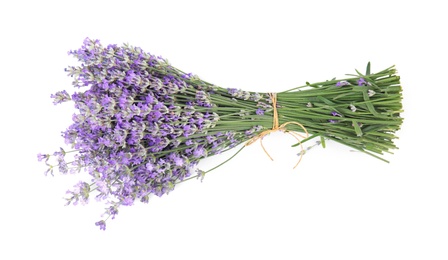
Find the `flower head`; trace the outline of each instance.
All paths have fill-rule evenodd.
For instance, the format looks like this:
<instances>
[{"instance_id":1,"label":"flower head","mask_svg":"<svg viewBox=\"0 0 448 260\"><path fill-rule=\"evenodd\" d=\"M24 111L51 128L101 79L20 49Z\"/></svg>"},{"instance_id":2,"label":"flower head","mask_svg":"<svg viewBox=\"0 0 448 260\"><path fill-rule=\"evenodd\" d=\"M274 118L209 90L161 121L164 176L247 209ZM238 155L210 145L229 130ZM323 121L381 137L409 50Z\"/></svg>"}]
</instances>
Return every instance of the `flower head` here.
<instances>
[{"instance_id":1,"label":"flower head","mask_svg":"<svg viewBox=\"0 0 448 260\"><path fill-rule=\"evenodd\" d=\"M198 158L206 155L206 152L203 146L198 146L195 150L194 148L193 155L196 158Z\"/></svg>"},{"instance_id":2,"label":"flower head","mask_svg":"<svg viewBox=\"0 0 448 260\"><path fill-rule=\"evenodd\" d=\"M341 87L349 85L351 85L348 81L342 80L344 81L338 81L336 84L337 87Z\"/></svg>"},{"instance_id":3,"label":"flower head","mask_svg":"<svg viewBox=\"0 0 448 260\"><path fill-rule=\"evenodd\" d=\"M200 179L201 183L202 182L205 176L206 172L202 170L198 169L197 172L197 178Z\"/></svg>"},{"instance_id":4,"label":"flower head","mask_svg":"<svg viewBox=\"0 0 448 260\"><path fill-rule=\"evenodd\" d=\"M331 113L332 116L336 116L341 117L341 114L337 113L339 112L333 111Z\"/></svg>"},{"instance_id":5,"label":"flower head","mask_svg":"<svg viewBox=\"0 0 448 260\"><path fill-rule=\"evenodd\" d=\"M358 86L366 86L367 85L367 81L363 78L359 78L357 82L358 84Z\"/></svg>"},{"instance_id":6,"label":"flower head","mask_svg":"<svg viewBox=\"0 0 448 260\"><path fill-rule=\"evenodd\" d=\"M71 98L67 91L63 90L64 91L59 91L54 94L50 94L52 95L49 97L53 98L53 102L55 106L56 105L71 100Z\"/></svg>"},{"instance_id":7,"label":"flower head","mask_svg":"<svg viewBox=\"0 0 448 260\"><path fill-rule=\"evenodd\" d=\"M100 230L105 230L106 228L106 224L104 220L102 220L97 222L96 221L95 225L100 227Z\"/></svg>"},{"instance_id":8,"label":"flower head","mask_svg":"<svg viewBox=\"0 0 448 260\"><path fill-rule=\"evenodd\" d=\"M47 161L49 159L50 155L48 154L43 154L39 153L37 156L39 162L41 162L43 160Z\"/></svg>"}]
</instances>

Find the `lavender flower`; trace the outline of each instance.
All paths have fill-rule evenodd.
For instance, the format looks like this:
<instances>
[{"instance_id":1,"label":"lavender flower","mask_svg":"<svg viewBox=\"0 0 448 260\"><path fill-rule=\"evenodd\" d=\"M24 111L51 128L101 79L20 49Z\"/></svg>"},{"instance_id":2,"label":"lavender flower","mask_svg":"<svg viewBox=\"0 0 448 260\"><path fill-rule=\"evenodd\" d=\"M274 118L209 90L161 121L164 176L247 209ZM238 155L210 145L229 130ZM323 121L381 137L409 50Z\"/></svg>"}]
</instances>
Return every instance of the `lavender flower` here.
<instances>
[{"instance_id":1,"label":"lavender flower","mask_svg":"<svg viewBox=\"0 0 448 260\"><path fill-rule=\"evenodd\" d=\"M332 116L336 116L341 117L341 114L337 113L339 112L333 111L331 113Z\"/></svg>"},{"instance_id":2,"label":"lavender flower","mask_svg":"<svg viewBox=\"0 0 448 260\"><path fill-rule=\"evenodd\" d=\"M66 162L64 150L53 153L57 163L49 168L57 167L61 173L78 172L83 168L93 177L93 184L81 182L68 192L67 204L87 204L91 190L97 190L96 198L114 204L113 210L107 210L105 214L114 217L118 212L119 207L133 205L135 200L147 201L150 194L160 196L174 189L177 183L189 177L200 159L220 152L241 142L246 138L244 132L237 134L233 131L227 131L227 135L220 133L214 135L205 133L216 125L220 118L219 114L206 110L214 106L210 94L221 90L211 85L193 84L198 78L189 74L181 73L172 68L165 60L128 45L121 47L114 45L102 46L99 41L86 39L82 48L68 52L84 64L78 67L71 66L66 69L67 73L74 78L74 86L78 88L89 88L83 92L76 92L71 96L65 91L60 91L51 96L56 104L72 100L79 112L73 116L73 123L63 134L66 143L72 146L78 153L72 162ZM226 90L234 98L258 102L264 95L233 89ZM38 161L48 161L49 155L38 154ZM96 225L105 230L105 221L98 221ZM182 145L188 145L183 151L176 148ZM260 109L254 114L263 115L264 111ZM250 116L250 112L245 111L243 116ZM252 125L246 128L251 129Z\"/></svg>"},{"instance_id":3,"label":"lavender flower","mask_svg":"<svg viewBox=\"0 0 448 260\"><path fill-rule=\"evenodd\" d=\"M235 88L229 88L227 89L229 94L234 97L238 95L239 90Z\"/></svg>"},{"instance_id":4,"label":"lavender flower","mask_svg":"<svg viewBox=\"0 0 448 260\"><path fill-rule=\"evenodd\" d=\"M100 230L105 230L106 228L106 222L103 220L101 220L97 222L96 221L95 225L100 227Z\"/></svg>"},{"instance_id":5,"label":"lavender flower","mask_svg":"<svg viewBox=\"0 0 448 260\"><path fill-rule=\"evenodd\" d=\"M344 81L338 81L336 84L337 87L341 87L351 85L348 81L342 80Z\"/></svg>"},{"instance_id":6,"label":"lavender flower","mask_svg":"<svg viewBox=\"0 0 448 260\"><path fill-rule=\"evenodd\" d=\"M80 182L77 184L73 186L75 187L71 190L69 190L65 193L72 195L70 197L66 199L67 201L66 205L68 205L72 203L76 206L80 201L83 205L87 203L88 203L89 196L90 192L90 186L88 183L84 182Z\"/></svg>"},{"instance_id":7,"label":"lavender flower","mask_svg":"<svg viewBox=\"0 0 448 260\"><path fill-rule=\"evenodd\" d=\"M205 147L199 146L197 148L193 150L193 155L195 158L199 158L204 156L206 154L206 150L203 148Z\"/></svg>"},{"instance_id":8,"label":"lavender flower","mask_svg":"<svg viewBox=\"0 0 448 260\"><path fill-rule=\"evenodd\" d=\"M64 91L59 91L54 94L53 93L50 97L54 99L53 102L55 105L58 104L71 100L71 98L67 91L63 90Z\"/></svg>"},{"instance_id":9,"label":"lavender flower","mask_svg":"<svg viewBox=\"0 0 448 260\"><path fill-rule=\"evenodd\" d=\"M43 154L39 153L37 156L39 162L41 162L43 160L47 161L49 159L50 155L48 154Z\"/></svg>"},{"instance_id":10,"label":"lavender flower","mask_svg":"<svg viewBox=\"0 0 448 260\"><path fill-rule=\"evenodd\" d=\"M253 93L251 94L250 95L250 100L257 102L263 98L263 95L259 93Z\"/></svg>"},{"instance_id":11,"label":"lavender flower","mask_svg":"<svg viewBox=\"0 0 448 260\"><path fill-rule=\"evenodd\" d=\"M332 111L331 114L332 116L337 117L342 117L342 115L335 111ZM330 119L327 121L334 124L339 122L339 120L331 119Z\"/></svg>"},{"instance_id":12,"label":"lavender flower","mask_svg":"<svg viewBox=\"0 0 448 260\"><path fill-rule=\"evenodd\" d=\"M366 86L367 85L367 81L363 78L359 78L357 82L358 84L358 86Z\"/></svg>"},{"instance_id":13,"label":"lavender flower","mask_svg":"<svg viewBox=\"0 0 448 260\"><path fill-rule=\"evenodd\" d=\"M200 179L201 183L202 182L205 176L206 172L202 170L198 169L197 172L197 179Z\"/></svg>"}]
</instances>

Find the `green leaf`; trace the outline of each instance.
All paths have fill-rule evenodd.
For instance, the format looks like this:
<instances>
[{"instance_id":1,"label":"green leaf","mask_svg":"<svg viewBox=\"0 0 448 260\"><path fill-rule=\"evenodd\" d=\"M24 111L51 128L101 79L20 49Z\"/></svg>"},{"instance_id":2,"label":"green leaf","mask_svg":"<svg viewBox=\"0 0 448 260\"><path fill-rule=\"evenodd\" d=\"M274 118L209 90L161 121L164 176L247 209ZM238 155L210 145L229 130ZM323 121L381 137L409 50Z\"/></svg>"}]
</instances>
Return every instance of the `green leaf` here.
<instances>
[{"instance_id":1,"label":"green leaf","mask_svg":"<svg viewBox=\"0 0 448 260\"><path fill-rule=\"evenodd\" d=\"M325 98L321 96L317 96L317 99L321 101L327 105L331 106L335 105L335 103L326 98Z\"/></svg>"},{"instance_id":2,"label":"green leaf","mask_svg":"<svg viewBox=\"0 0 448 260\"><path fill-rule=\"evenodd\" d=\"M356 120L352 120L352 122L356 135L359 137L363 135L363 133L359 125L358 126L358 122Z\"/></svg>"},{"instance_id":3,"label":"green leaf","mask_svg":"<svg viewBox=\"0 0 448 260\"><path fill-rule=\"evenodd\" d=\"M321 144L323 148L326 148L325 138L322 136L320 136L320 138Z\"/></svg>"},{"instance_id":4,"label":"green leaf","mask_svg":"<svg viewBox=\"0 0 448 260\"><path fill-rule=\"evenodd\" d=\"M379 154L383 154L382 150L374 145L370 143L368 143L365 145L365 149L373 152Z\"/></svg>"},{"instance_id":5,"label":"green leaf","mask_svg":"<svg viewBox=\"0 0 448 260\"><path fill-rule=\"evenodd\" d=\"M308 136L310 137L304 139L297 143L291 146L291 147L295 147L300 145L318 136L319 136L319 134L315 134L311 136Z\"/></svg>"},{"instance_id":6,"label":"green leaf","mask_svg":"<svg viewBox=\"0 0 448 260\"><path fill-rule=\"evenodd\" d=\"M366 70L366 75L370 75L370 64L371 66L370 62L368 62Z\"/></svg>"},{"instance_id":7,"label":"green leaf","mask_svg":"<svg viewBox=\"0 0 448 260\"><path fill-rule=\"evenodd\" d=\"M358 77L362 77L366 76L364 75L357 70L355 68L356 73L357 71Z\"/></svg>"},{"instance_id":8,"label":"green leaf","mask_svg":"<svg viewBox=\"0 0 448 260\"><path fill-rule=\"evenodd\" d=\"M375 109L372 103L369 98L367 90L363 90L363 97L366 102L365 104L370 112L375 116L379 117L380 115Z\"/></svg>"}]
</instances>

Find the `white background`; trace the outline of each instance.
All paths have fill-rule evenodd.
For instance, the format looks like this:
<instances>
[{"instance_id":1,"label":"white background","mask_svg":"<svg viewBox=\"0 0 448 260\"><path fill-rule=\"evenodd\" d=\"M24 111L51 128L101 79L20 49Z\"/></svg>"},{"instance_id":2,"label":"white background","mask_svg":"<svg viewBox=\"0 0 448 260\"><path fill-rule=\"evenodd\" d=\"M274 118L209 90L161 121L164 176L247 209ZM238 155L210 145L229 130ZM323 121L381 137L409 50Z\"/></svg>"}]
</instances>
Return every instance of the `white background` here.
<instances>
[{"instance_id":1,"label":"white background","mask_svg":"<svg viewBox=\"0 0 448 260\"><path fill-rule=\"evenodd\" d=\"M446 162L447 72L447 16L443 1L221 1L85 1L5 1L0 4L1 147L0 230L0 259L373 259L448 259L448 182ZM116 219L108 222L107 231L100 231L94 224L103 212L103 205L93 202L86 206L64 206L64 192L84 176L68 175L43 176L45 167L35 159L38 152L55 152L64 143L59 134L71 123L72 105L53 106L50 94L65 89L72 92L71 81L62 69L77 62L66 51L80 47L85 37L101 40L104 45L127 42L168 59L178 68L192 72L217 85L257 91L281 91L306 83L341 77L357 68L363 71L368 60L372 62L372 71L378 71L395 64L402 78L405 118L395 154L386 156L392 163L387 164L330 142L327 149L315 148L307 154L296 170L291 170L297 159L297 151L289 147L294 141L289 135L273 134L264 141L275 161L271 163L258 144L251 145L232 161L207 176L203 183L192 181L179 186L167 196L152 199L149 204L140 204L122 209ZM204 160L200 167L207 170L232 154Z\"/></svg>"}]
</instances>

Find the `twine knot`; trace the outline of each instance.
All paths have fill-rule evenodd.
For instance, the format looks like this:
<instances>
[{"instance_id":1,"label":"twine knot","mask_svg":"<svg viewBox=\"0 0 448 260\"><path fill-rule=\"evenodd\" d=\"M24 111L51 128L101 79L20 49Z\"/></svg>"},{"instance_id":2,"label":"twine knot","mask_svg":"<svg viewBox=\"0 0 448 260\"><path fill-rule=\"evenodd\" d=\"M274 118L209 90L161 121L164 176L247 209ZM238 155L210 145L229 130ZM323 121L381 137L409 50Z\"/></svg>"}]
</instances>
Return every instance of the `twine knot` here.
<instances>
[{"instance_id":1,"label":"twine knot","mask_svg":"<svg viewBox=\"0 0 448 260\"><path fill-rule=\"evenodd\" d=\"M244 146L248 146L254 143L259 140L262 147L267 156L273 161L273 159L267 151L262 142L263 138L273 132L279 131L290 134L292 136L298 141L301 142L300 138L304 139L308 138L309 134L305 127L301 124L297 122L293 121L286 122L279 126L279 121L277 109L277 97L276 93L268 93L269 97L271 98L273 110L273 124L272 128L264 131L250 139ZM296 125L300 127L304 130L305 136L300 133L287 130L286 126L291 124ZM298 166L303 156L304 149L302 143L300 143L301 151L299 160L293 168L294 170Z\"/></svg>"}]
</instances>

